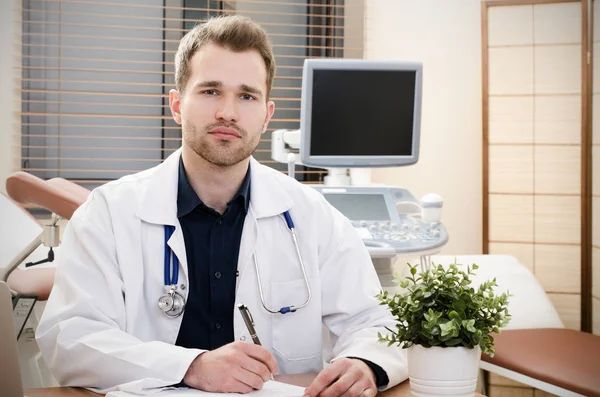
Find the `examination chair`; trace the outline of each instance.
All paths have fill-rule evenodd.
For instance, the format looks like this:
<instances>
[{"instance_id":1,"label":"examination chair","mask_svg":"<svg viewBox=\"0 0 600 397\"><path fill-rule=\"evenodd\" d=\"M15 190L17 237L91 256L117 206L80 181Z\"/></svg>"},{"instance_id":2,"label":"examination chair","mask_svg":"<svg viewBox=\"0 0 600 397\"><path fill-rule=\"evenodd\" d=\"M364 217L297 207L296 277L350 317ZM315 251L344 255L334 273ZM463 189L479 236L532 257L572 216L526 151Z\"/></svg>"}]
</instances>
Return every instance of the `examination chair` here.
<instances>
[{"instance_id":1,"label":"examination chair","mask_svg":"<svg viewBox=\"0 0 600 397\"><path fill-rule=\"evenodd\" d=\"M47 181L28 173L19 171L13 174L6 181L6 190L9 197L15 202L22 206L32 204L48 210L52 212L52 223L42 227L38 221L32 218L41 228L37 236L29 236L29 244L15 256L6 268L2 278L6 281L10 289L20 294L36 296L38 300L47 300L54 281L55 268L34 268L25 270L16 268L42 244L49 246L51 251L46 259L33 263L38 264L52 261L54 254L52 249L58 245L59 233L57 224L60 218L70 219L73 213L87 198L90 192L89 190L62 178L53 178ZM34 225L29 225L28 233L35 229Z\"/></svg>"},{"instance_id":2,"label":"examination chair","mask_svg":"<svg viewBox=\"0 0 600 397\"><path fill-rule=\"evenodd\" d=\"M56 178L46 181L24 172L17 172L8 178L6 182L7 195L0 193L0 211L3 220L0 224L0 279L6 280L11 292L15 332L18 340L19 362L24 386L28 388L50 387L58 385L42 358L34 338L34 331L41 316L54 282L55 269L52 260L55 252L49 253L50 246L60 255L58 222L61 218L70 219L74 211L85 201L89 194L88 190L61 178ZM25 209L29 203L49 210L53 214L50 224L43 224Z\"/></svg>"},{"instance_id":3,"label":"examination chair","mask_svg":"<svg viewBox=\"0 0 600 397\"><path fill-rule=\"evenodd\" d=\"M495 353L494 358L482 353L480 367L482 369L558 396L577 396L600 397L600 336L565 328L554 307L537 279L530 270L511 255L465 255L456 257L456 263L467 265L477 264L479 268L473 281L474 285L495 277L498 285L497 291L508 291L511 295L508 308L512 318L507 326L494 336L495 344ZM432 263L446 265L453 262L455 256L440 256L431 257Z\"/></svg>"}]
</instances>

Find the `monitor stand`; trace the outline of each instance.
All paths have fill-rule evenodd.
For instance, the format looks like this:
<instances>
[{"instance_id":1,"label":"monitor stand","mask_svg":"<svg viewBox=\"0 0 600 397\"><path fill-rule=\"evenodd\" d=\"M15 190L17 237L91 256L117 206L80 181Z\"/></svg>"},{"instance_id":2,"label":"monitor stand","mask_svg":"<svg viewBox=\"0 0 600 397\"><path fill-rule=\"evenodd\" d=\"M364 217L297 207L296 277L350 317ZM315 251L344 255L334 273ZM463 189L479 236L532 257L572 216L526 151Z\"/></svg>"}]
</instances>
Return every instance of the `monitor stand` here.
<instances>
[{"instance_id":1,"label":"monitor stand","mask_svg":"<svg viewBox=\"0 0 600 397\"><path fill-rule=\"evenodd\" d=\"M350 168L350 182L352 186L372 186L371 175L371 168Z\"/></svg>"},{"instance_id":2,"label":"monitor stand","mask_svg":"<svg viewBox=\"0 0 600 397\"><path fill-rule=\"evenodd\" d=\"M324 177L324 185L329 186L349 186L351 181L349 176L347 174L347 168L327 168L328 175Z\"/></svg>"},{"instance_id":3,"label":"monitor stand","mask_svg":"<svg viewBox=\"0 0 600 397\"><path fill-rule=\"evenodd\" d=\"M351 168L349 174L347 168L327 168L328 175L324 177L324 185L329 186L361 186L365 187L372 186L371 177L371 168Z\"/></svg>"}]
</instances>

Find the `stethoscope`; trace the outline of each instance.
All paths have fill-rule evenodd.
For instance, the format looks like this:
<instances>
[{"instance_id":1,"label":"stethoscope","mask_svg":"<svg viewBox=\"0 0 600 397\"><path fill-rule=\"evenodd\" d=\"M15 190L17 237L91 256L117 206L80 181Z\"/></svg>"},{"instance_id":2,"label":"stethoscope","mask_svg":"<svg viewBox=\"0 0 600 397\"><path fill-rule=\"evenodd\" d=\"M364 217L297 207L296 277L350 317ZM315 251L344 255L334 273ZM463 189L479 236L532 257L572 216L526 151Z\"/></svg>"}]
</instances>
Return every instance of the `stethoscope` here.
<instances>
[{"instance_id":1,"label":"stethoscope","mask_svg":"<svg viewBox=\"0 0 600 397\"><path fill-rule=\"evenodd\" d=\"M165 234L164 279L164 283L165 293L159 297L158 304L161 311L167 316L171 318L175 318L181 315L184 311L186 303L185 298L177 290L179 267L179 262L176 256L168 245L168 241L175 230L174 226L164 225ZM295 227L289 211L286 211L281 214L289 230L295 247L296 255L300 265L307 293L307 297L304 303L297 305L282 306L278 311L271 308L266 304L264 297L257 258L255 252L253 256L260 298L262 306L270 313L276 314L277 313L284 314L296 311L307 306L311 299L311 289L308 280L304 263L299 248L295 231Z\"/></svg>"},{"instance_id":2,"label":"stethoscope","mask_svg":"<svg viewBox=\"0 0 600 397\"><path fill-rule=\"evenodd\" d=\"M175 318L181 315L184 311L186 302L184 297L177 290L179 267L179 261L177 257L172 251L168 244L168 241L174 232L175 226L165 225L164 230L165 249L164 256L164 283L165 293L159 297L158 304L161 311L167 316L171 318Z\"/></svg>"}]
</instances>

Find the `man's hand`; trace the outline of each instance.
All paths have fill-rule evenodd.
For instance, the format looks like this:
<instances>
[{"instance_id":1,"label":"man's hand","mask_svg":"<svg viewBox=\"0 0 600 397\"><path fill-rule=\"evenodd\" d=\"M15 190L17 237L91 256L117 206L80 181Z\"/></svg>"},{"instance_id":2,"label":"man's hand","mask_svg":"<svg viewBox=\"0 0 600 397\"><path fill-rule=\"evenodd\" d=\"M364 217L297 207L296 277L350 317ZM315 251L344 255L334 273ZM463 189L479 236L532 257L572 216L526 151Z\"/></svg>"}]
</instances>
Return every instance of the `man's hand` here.
<instances>
[{"instance_id":1,"label":"man's hand","mask_svg":"<svg viewBox=\"0 0 600 397\"><path fill-rule=\"evenodd\" d=\"M214 350L202 353L192 362L183 380L187 386L201 390L212 392L247 393L255 389L261 389L264 382L270 379L272 374L277 373L278 368L276 360L268 350L261 346L249 343L236 341Z\"/></svg>"},{"instance_id":2,"label":"man's hand","mask_svg":"<svg viewBox=\"0 0 600 397\"><path fill-rule=\"evenodd\" d=\"M305 391L305 396L316 397L337 397L341 396L348 397L374 397L377 393L377 389L375 381L375 376L371 369L363 361L356 359L342 358L335 361L328 367L321 371L311 384Z\"/></svg>"}]
</instances>

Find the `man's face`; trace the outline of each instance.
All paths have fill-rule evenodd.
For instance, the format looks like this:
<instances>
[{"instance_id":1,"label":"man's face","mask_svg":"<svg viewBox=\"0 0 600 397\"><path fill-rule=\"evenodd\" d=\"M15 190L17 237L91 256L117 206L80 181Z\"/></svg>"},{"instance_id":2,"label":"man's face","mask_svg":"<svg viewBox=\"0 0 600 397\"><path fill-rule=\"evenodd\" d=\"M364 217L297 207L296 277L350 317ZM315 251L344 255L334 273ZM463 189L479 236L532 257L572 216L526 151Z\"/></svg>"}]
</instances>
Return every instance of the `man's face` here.
<instances>
[{"instance_id":1,"label":"man's face","mask_svg":"<svg viewBox=\"0 0 600 397\"><path fill-rule=\"evenodd\" d=\"M191 73L183 95L173 89L170 93L170 105L175 121L182 126L184 144L205 160L215 165L225 167L234 165L248 158L256 149L259 143L261 134L265 131L274 111L274 103L266 101L267 89L266 83L267 75L265 63L257 51L233 52L213 44L208 44L195 53L190 61Z\"/></svg>"}]
</instances>

